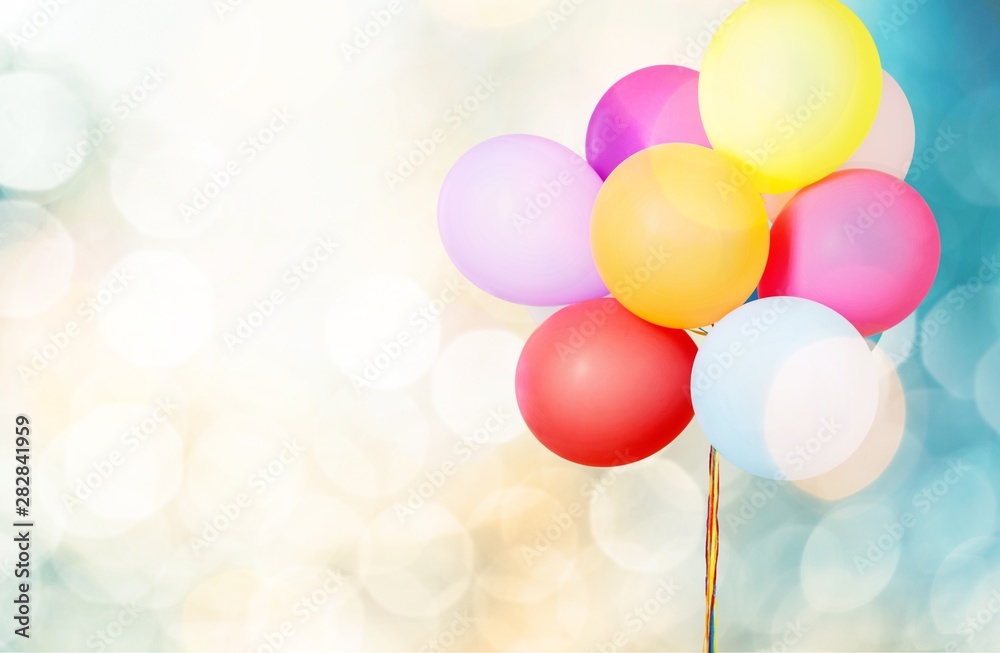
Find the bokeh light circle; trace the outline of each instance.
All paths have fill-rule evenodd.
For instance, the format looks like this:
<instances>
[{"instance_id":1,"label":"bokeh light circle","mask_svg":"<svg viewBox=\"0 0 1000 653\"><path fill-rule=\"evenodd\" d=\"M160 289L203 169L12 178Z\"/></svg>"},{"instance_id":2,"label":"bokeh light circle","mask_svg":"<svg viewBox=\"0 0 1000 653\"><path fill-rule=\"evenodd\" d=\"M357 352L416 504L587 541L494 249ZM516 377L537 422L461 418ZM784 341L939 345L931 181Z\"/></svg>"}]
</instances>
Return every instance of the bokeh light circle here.
<instances>
[{"instance_id":1,"label":"bokeh light circle","mask_svg":"<svg viewBox=\"0 0 1000 653\"><path fill-rule=\"evenodd\" d=\"M97 317L99 330L106 342L130 363L152 366L167 366L179 364L199 350L207 341L212 328L214 308L212 294L208 281L198 267L181 255L166 250L142 250L129 255L117 263L101 285L102 289L110 290L111 294Z\"/></svg>"},{"instance_id":2,"label":"bokeh light circle","mask_svg":"<svg viewBox=\"0 0 1000 653\"><path fill-rule=\"evenodd\" d=\"M386 509L369 524L360 541L359 550L359 572L366 590L381 607L396 615L408 617L428 617L444 613L466 593L472 577L473 546L465 527L449 510L436 503L427 503L414 514L403 515L393 508Z\"/></svg>"},{"instance_id":3,"label":"bokeh light circle","mask_svg":"<svg viewBox=\"0 0 1000 653\"><path fill-rule=\"evenodd\" d=\"M401 391L386 391L362 396L346 416L340 411L334 418L340 426L325 434L316 441L315 460L334 484L351 495L371 497L390 495L404 489L421 470L427 457L431 433L429 422L416 402Z\"/></svg>"},{"instance_id":4,"label":"bokeh light circle","mask_svg":"<svg viewBox=\"0 0 1000 653\"><path fill-rule=\"evenodd\" d=\"M327 346L335 365L346 375L357 390L401 388L415 382L431 368L439 348L442 316L448 307L443 302L432 300L415 282L403 277L380 276L362 280L337 294L331 303L326 322Z\"/></svg>"},{"instance_id":5,"label":"bokeh light circle","mask_svg":"<svg viewBox=\"0 0 1000 653\"><path fill-rule=\"evenodd\" d=\"M573 566L583 514L583 504L579 502L564 504L548 493L528 486L513 486L493 491L474 508L468 521L470 532L478 549L485 554L477 568L478 585L496 598L517 603L538 601L550 595L568 578Z\"/></svg>"},{"instance_id":6,"label":"bokeh light circle","mask_svg":"<svg viewBox=\"0 0 1000 653\"><path fill-rule=\"evenodd\" d=\"M27 317L38 313L55 303L69 288L74 268L75 254L74 242L62 224L42 207L29 203L0 201L0 317Z\"/></svg>"},{"instance_id":7,"label":"bokeh light circle","mask_svg":"<svg viewBox=\"0 0 1000 653\"><path fill-rule=\"evenodd\" d=\"M881 350L876 348L873 353L878 374L879 390L878 406L873 425L858 450L845 461L825 474L796 482L797 486L816 497L831 501L845 498L861 490L874 482L891 463L902 442L906 421L906 399L901 380L888 356Z\"/></svg>"},{"instance_id":8,"label":"bokeh light circle","mask_svg":"<svg viewBox=\"0 0 1000 653\"><path fill-rule=\"evenodd\" d=\"M437 359L431 379L433 404L437 413L452 430L461 437L474 436L478 442L481 434L492 443L506 442L524 433L526 428L517 405L514 382L514 374L524 341L511 332L503 330L481 330L464 333L448 345Z\"/></svg>"},{"instance_id":9,"label":"bokeh light circle","mask_svg":"<svg viewBox=\"0 0 1000 653\"><path fill-rule=\"evenodd\" d=\"M0 186L26 191L44 191L60 185L72 177L95 150L95 143L106 136L90 123L87 109L77 96L63 83L51 75L32 72L15 72L0 75Z\"/></svg>"},{"instance_id":10,"label":"bokeh light circle","mask_svg":"<svg viewBox=\"0 0 1000 653\"><path fill-rule=\"evenodd\" d=\"M672 461L656 457L621 468L613 468L614 479L603 491L593 493L591 512L591 532L598 547L619 566L636 572L653 573L667 571L691 555L699 547L704 529L704 494L684 469Z\"/></svg>"},{"instance_id":11,"label":"bokeh light circle","mask_svg":"<svg viewBox=\"0 0 1000 653\"><path fill-rule=\"evenodd\" d=\"M902 549L901 542L906 530L898 521L898 517L886 506L875 504L854 504L841 507L831 512L815 527L804 548L801 561L801 581L805 596L811 606L822 612L845 612L864 605L880 594L890 582L899 564Z\"/></svg>"}]
</instances>

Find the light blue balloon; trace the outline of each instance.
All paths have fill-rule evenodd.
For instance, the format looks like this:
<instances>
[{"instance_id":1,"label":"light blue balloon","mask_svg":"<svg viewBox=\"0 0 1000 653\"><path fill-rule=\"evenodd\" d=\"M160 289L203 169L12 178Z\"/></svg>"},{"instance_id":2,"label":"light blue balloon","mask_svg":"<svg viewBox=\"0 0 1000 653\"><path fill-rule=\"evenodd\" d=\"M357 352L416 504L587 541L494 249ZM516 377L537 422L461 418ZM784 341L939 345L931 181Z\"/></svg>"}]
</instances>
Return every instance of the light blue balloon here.
<instances>
[{"instance_id":1,"label":"light blue balloon","mask_svg":"<svg viewBox=\"0 0 1000 653\"><path fill-rule=\"evenodd\" d=\"M691 388L694 411L707 438L729 462L755 475L782 480L808 478L835 467L857 450L873 423L878 397L878 379L875 364L865 340L847 320L831 309L810 300L791 297L772 297L744 303L716 324L702 343L693 367ZM787 424L797 426L786 433L775 427Z\"/></svg>"}]
</instances>

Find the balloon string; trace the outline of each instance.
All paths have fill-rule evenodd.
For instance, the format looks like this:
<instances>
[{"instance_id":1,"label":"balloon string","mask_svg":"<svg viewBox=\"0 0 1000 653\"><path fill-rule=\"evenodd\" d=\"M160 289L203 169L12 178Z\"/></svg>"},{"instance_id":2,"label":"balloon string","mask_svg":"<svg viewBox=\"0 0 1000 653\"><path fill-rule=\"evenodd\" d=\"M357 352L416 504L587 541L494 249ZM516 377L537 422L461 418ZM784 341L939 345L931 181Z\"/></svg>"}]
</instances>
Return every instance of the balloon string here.
<instances>
[{"instance_id":1,"label":"balloon string","mask_svg":"<svg viewBox=\"0 0 1000 653\"><path fill-rule=\"evenodd\" d=\"M706 603L704 653L715 653L715 622L716 578L719 542L718 507L719 485L719 465L717 453L714 447L710 447L709 460L709 482L706 543Z\"/></svg>"}]
</instances>

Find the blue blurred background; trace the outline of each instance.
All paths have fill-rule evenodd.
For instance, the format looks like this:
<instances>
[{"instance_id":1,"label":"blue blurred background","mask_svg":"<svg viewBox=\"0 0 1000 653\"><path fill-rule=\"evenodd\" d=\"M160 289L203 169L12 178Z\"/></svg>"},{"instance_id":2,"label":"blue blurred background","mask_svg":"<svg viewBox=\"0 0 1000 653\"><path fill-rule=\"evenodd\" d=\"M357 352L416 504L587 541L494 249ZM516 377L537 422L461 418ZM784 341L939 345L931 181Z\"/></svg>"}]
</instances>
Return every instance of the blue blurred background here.
<instances>
[{"instance_id":1,"label":"blue blurred background","mask_svg":"<svg viewBox=\"0 0 1000 653\"><path fill-rule=\"evenodd\" d=\"M997 493L1000 484L1000 159L1000 3L979 1L955 3L932 0L847 1L875 37L885 69L897 79L910 100L917 127L916 153L907 181L920 191L936 213L942 237L943 255L936 283L914 319L886 334L878 345L896 365L905 393L905 431L898 451L882 474L864 489L833 501L818 500L817 494L793 488L763 502L764 484L751 484L737 503L723 509L724 555L741 555L731 568L719 605L720 614L756 603L760 619L773 621L771 644L753 626L724 628L720 646L733 649L818 650L817 634L831 650L1000 650L1000 549L997 537ZM760 509L746 509L742 499L763 504ZM727 510L739 518L726 524ZM840 637L821 633L839 628Z\"/></svg>"}]
</instances>

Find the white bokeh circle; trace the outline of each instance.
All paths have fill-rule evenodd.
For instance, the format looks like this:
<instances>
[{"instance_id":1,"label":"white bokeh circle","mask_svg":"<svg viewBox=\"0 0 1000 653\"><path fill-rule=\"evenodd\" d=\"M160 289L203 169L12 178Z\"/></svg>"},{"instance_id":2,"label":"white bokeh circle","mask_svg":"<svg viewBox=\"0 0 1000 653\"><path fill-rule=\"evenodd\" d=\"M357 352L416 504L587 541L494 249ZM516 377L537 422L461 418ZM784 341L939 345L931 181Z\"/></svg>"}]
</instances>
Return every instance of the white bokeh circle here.
<instances>
[{"instance_id":1,"label":"white bokeh circle","mask_svg":"<svg viewBox=\"0 0 1000 653\"><path fill-rule=\"evenodd\" d=\"M47 74L30 72L16 72L0 75L0 186L26 191L42 191L55 188L73 176L93 151L98 137L87 135L97 127L90 126L87 108L69 88L55 77Z\"/></svg>"},{"instance_id":2,"label":"white bokeh circle","mask_svg":"<svg viewBox=\"0 0 1000 653\"><path fill-rule=\"evenodd\" d=\"M78 500L72 509L75 519L86 519L82 514L89 512L103 519L136 522L155 514L173 497L180 485L184 467L182 438L170 422L169 404L166 411L155 404L108 404L99 407L74 425L69 431L65 445L64 466L67 493Z\"/></svg>"},{"instance_id":3,"label":"white bokeh circle","mask_svg":"<svg viewBox=\"0 0 1000 653\"><path fill-rule=\"evenodd\" d=\"M415 401L399 390L362 396L342 427L332 429L316 441L315 459L319 466L338 487L352 495L372 497L390 495L403 489L421 470L426 459L431 435L430 424Z\"/></svg>"},{"instance_id":4,"label":"white bokeh circle","mask_svg":"<svg viewBox=\"0 0 1000 653\"><path fill-rule=\"evenodd\" d=\"M74 268L75 246L69 234L60 222L43 208L34 204L0 200L0 317L25 317L37 314L57 301L69 288Z\"/></svg>"},{"instance_id":5,"label":"white bokeh circle","mask_svg":"<svg viewBox=\"0 0 1000 653\"><path fill-rule=\"evenodd\" d=\"M124 218L141 233L160 238L181 238L199 235L215 221L225 204L225 194L236 179L226 170L227 162L220 149L165 125L137 122L126 124L118 135L119 145L110 163L110 185L112 199Z\"/></svg>"},{"instance_id":6,"label":"white bokeh circle","mask_svg":"<svg viewBox=\"0 0 1000 653\"><path fill-rule=\"evenodd\" d=\"M144 250L130 254L114 265L101 288L122 288L99 313L97 320L100 333L108 344L130 363L149 366L167 366L179 364L195 353L207 342L213 323L213 300L210 285L201 270L185 257L169 251L157 250Z\"/></svg>"},{"instance_id":7,"label":"white bokeh circle","mask_svg":"<svg viewBox=\"0 0 1000 653\"><path fill-rule=\"evenodd\" d=\"M326 327L328 349L334 362L358 390L400 388L415 382L431 368L439 348L441 328L440 322L445 306L439 307L415 282L403 277L380 276L367 279L352 285L335 296L328 311Z\"/></svg>"},{"instance_id":8,"label":"white bokeh circle","mask_svg":"<svg viewBox=\"0 0 1000 653\"><path fill-rule=\"evenodd\" d=\"M359 550L359 568L365 588L378 604L393 614L408 617L428 617L444 613L464 595L470 583L472 575L473 546L465 527L449 510L436 503L428 503L414 514L403 517L391 508L383 512L371 523L361 539Z\"/></svg>"},{"instance_id":9,"label":"white bokeh circle","mask_svg":"<svg viewBox=\"0 0 1000 653\"><path fill-rule=\"evenodd\" d=\"M692 555L703 542L705 496L687 472L673 461L659 458L651 458L626 467L609 470L615 474L614 481L606 486L605 491L595 495L591 508L591 532L598 547L619 566L629 570L644 573L659 573L669 570Z\"/></svg>"},{"instance_id":10,"label":"white bokeh circle","mask_svg":"<svg viewBox=\"0 0 1000 653\"><path fill-rule=\"evenodd\" d=\"M447 346L438 358L432 376L432 400L436 412L453 431L464 438L484 430L488 431L489 441L495 443L510 441L527 431L516 401L514 378L516 367L524 342L520 337L506 330L479 330L462 334Z\"/></svg>"},{"instance_id":11,"label":"white bokeh circle","mask_svg":"<svg viewBox=\"0 0 1000 653\"><path fill-rule=\"evenodd\" d=\"M801 560L801 582L806 599L813 608L822 612L846 612L864 605L880 594L890 582L899 564L906 527L899 523L897 515L886 506L875 504L852 504L833 510L817 525L806 543Z\"/></svg>"}]
</instances>

